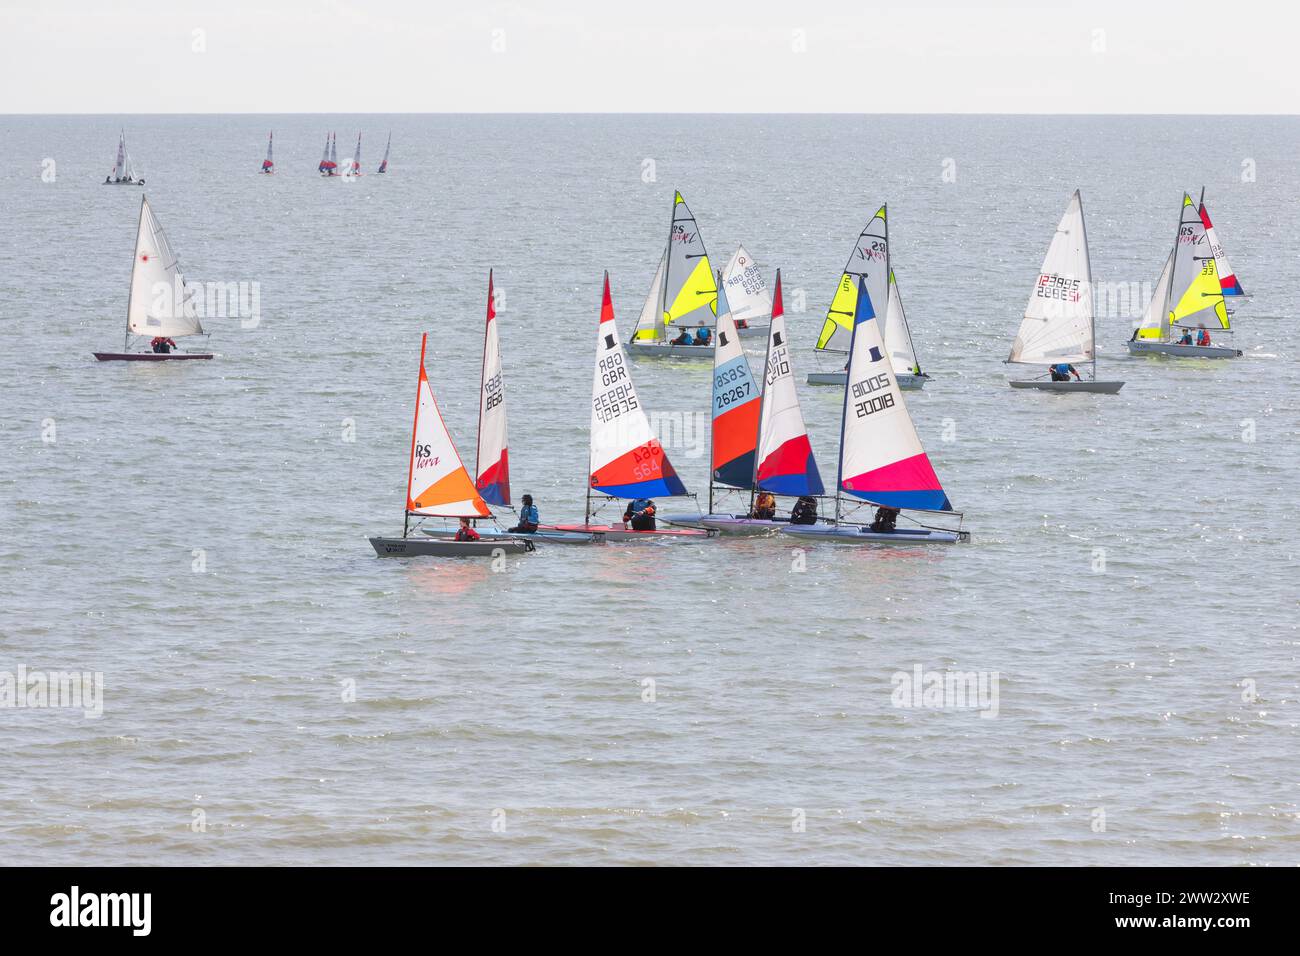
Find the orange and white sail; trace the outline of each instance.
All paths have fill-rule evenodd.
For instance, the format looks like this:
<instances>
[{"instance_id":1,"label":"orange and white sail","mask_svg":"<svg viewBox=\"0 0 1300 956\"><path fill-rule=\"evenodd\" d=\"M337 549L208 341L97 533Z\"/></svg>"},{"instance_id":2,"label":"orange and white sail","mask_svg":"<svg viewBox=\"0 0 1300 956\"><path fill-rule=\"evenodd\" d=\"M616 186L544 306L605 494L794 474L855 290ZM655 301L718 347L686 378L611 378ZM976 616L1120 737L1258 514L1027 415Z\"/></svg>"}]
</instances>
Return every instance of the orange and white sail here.
<instances>
[{"instance_id":1,"label":"orange and white sail","mask_svg":"<svg viewBox=\"0 0 1300 956\"><path fill-rule=\"evenodd\" d=\"M442 418L429 384L424 363L428 334L422 337L418 387L408 481L407 513L417 515L430 516L484 518L492 516L487 505L477 491L456 449Z\"/></svg>"},{"instance_id":2,"label":"orange and white sail","mask_svg":"<svg viewBox=\"0 0 1300 956\"><path fill-rule=\"evenodd\" d=\"M476 464L476 487L481 497L489 504L509 506L512 502L510 496L506 409L503 384L502 364L495 309L493 276L490 270L480 394L479 425Z\"/></svg>"}]
</instances>

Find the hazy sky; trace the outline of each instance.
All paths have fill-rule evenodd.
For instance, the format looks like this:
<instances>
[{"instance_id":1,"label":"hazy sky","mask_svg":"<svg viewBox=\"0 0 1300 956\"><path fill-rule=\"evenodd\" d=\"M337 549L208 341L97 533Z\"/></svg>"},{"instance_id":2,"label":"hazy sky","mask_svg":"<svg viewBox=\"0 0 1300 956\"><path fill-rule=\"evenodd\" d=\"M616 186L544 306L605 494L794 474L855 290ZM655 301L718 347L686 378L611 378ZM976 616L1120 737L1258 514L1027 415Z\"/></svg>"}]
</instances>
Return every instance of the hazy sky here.
<instances>
[{"instance_id":1,"label":"hazy sky","mask_svg":"<svg viewBox=\"0 0 1300 956\"><path fill-rule=\"evenodd\" d=\"M1296 6L1277 2L994 0L982 3L723 0L488 2L293 0L194 2L190 0L0 0L0 113L637 111L692 112L1077 112L1295 113L1300 103Z\"/></svg>"}]
</instances>

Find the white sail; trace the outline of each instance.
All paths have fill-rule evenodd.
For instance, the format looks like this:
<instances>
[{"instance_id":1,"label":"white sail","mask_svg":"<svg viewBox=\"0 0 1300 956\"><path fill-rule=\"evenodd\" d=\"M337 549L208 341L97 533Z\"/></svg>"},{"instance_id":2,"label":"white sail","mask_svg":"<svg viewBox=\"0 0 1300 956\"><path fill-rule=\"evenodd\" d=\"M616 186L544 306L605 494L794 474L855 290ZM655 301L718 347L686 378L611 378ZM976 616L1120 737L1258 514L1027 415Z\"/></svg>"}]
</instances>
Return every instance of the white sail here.
<instances>
[{"instance_id":1,"label":"white sail","mask_svg":"<svg viewBox=\"0 0 1300 956\"><path fill-rule=\"evenodd\" d=\"M760 270L743 246L738 246L723 272L723 282L733 318L740 327L762 323L766 323L772 312L772 299Z\"/></svg>"},{"instance_id":2,"label":"white sail","mask_svg":"<svg viewBox=\"0 0 1300 956\"><path fill-rule=\"evenodd\" d=\"M786 335L780 274L778 270L770 322L756 455L757 463L756 476L757 488L777 494L797 496L824 494L824 489L813 454L799 403L790 347Z\"/></svg>"},{"instance_id":3,"label":"white sail","mask_svg":"<svg viewBox=\"0 0 1300 956\"><path fill-rule=\"evenodd\" d=\"M191 305L177 259L163 230L146 199L142 200L128 306L128 331L138 335L176 337L203 333L200 321Z\"/></svg>"},{"instance_id":4,"label":"white sail","mask_svg":"<svg viewBox=\"0 0 1300 956\"><path fill-rule=\"evenodd\" d=\"M633 340L645 341L662 339L664 335L662 305L664 275L667 258L666 250L660 261L633 333Z\"/></svg>"},{"instance_id":5,"label":"white sail","mask_svg":"<svg viewBox=\"0 0 1300 956\"><path fill-rule=\"evenodd\" d=\"M1217 264L1201 214L1188 195L1184 194L1179 230L1175 245L1168 303L1168 321L1171 326L1192 329L1200 327L1230 329L1230 322L1226 310Z\"/></svg>"},{"instance_id":6,"label":"white sail","mask_svg":"<svg viewBox=\"0 0 1300 956\"><path fill-rule=\"evenodd\" d=\"M916 358L895 276L891 268L889 275L888 302L884 326L884 340L895 374L919 374L920 370Z\"/></svg>"},{"instance_id":7,"label":"white sail","mask_svg":"<svg viewBox=\"0 0 1300 956\"><path fill-rule=\"evenodd\" d=\"M424 362L427 333L422 339L416 411L413 429L411 460L408 481L407 513L429 516L458 517L490 517L490 511L476 491L443 421L427 377Z\"/></svg>"},{"instance_id":8,"label":"white sail","mask_svg":"<svg viewBox=\"0 0 1300 956\"><path fill-rule=\"evenodd\" d=\"M1133 338L1159 340L1167 338L1169 334L1168 315L1165 306L1169 291L1174 254L1171 250L1162 269L1151 299Z\"/></svg>"},{"instance_id":9,"label":"white sail","mask_svg":"<svg viewBox=\"0 0 1300 956\"><path fill-rule=\"evenodd\" d=\"M1058 226L1029 299L1021 326L1014 341L1008 362L1047 364L1092 361L1094 357L1093 307L1089 256L1080 195L1076 189Z\"/></svg>"},{"instance_id":10,"label":"white sail","mask_svg":"<svg viewBox=\"0 0 1300 956\"><path fill-rule=\"evenodd\" d=\"M479 425L476 464L476 488L487 503L508 506L511 502L510 495L506 408L503 382L502 363L495 308L493 278L490 271L480 396Z\"/></svg>"},{"instance_id":11,"label":"white sail","mask_svg":"<svg viewBox=\"0 0 1300 956\"><path fill-rule=\"evenodd\" d=\"M856 313L859 278L866 278L865 287L875 309L887 299L888 277L891 269L888 242L887 207L883 205L861 232L845 266L816 344L818 350L837 351L844 352L848 350Z\"/></svg>"}]
</instances>

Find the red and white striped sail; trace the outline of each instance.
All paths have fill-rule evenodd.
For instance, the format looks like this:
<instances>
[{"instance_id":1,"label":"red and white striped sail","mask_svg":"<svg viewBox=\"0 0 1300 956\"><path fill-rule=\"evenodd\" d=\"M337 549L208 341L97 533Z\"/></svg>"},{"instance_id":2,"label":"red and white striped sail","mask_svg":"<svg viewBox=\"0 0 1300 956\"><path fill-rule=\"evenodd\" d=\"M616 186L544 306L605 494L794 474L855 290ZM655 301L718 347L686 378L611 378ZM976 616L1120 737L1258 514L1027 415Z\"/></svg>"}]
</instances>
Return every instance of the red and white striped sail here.
<instances>
[{"instance_id":1,"label":"red and white striped sail","mask_svg":"<svg viewBox=\"0 0 1300 956\"><path fill-rule=\"evenodd\" d=\"M360 155L361 147L361 133L359 133L353 159L350 162L347 171L349 175L356 176L361 175Z\"/></svg>"},{"instance_id":2,"label":"red and white striped sail","mask_svg":"<svg viewBox=\"0 0 1300 956\"><path fill-rule=\"evenodd\" d=\"M781 279L778 269L771 309L771 318L758 441L757 488L777 494L798 496L824 494L824 488L812 451L798 399L789 343L786 337Z\"/></svg>"},{"instance_id":3,"label":"red and white striped sail","mask_svg":"<svg viewBox=\"0 0 1300 956\"><path fill-rule=\"evenodd\" d=\"M511 505L507 438L507 420L504 393L501 356L495 308L493 276L490 270L480 395L476 489L488 504Z\"/></svg>"},{"instance_id":4,"label":"red and white striped sail","mask_svg":"<svg viewBox=\"0 0 1300 956\"><path fill-rule=\"evenodd\" d=\"M387 142L383 158L377 170L378 173L386 173L388 168L389 154L391 146L391 134L390 132Z\"/></svg>"},{"instance_id":5,"label":"red and white striped sail","mask_svg":"<svg viewBox=\"0 0 1300 956\"><path fill-rule=\"evenodd\" d=\"M273 130L268 138L268 148L266 157L262 165L262 172L267 174L274 172L273 149Z\"/></svg>"},{"instance_id":6,"label":"red and white striped sail","mask_svg":"<svg viewBox=\"0 0 1300 956\"><path fill-rule=\"evenodd\" d=\"M417 398L412 440L408 486L407 513L429 516L460 517L490 517L490 512L466 470L444 423L429 384L424 363L427 339L427 333L422 338Z\"/></svg>"}]
</instances>

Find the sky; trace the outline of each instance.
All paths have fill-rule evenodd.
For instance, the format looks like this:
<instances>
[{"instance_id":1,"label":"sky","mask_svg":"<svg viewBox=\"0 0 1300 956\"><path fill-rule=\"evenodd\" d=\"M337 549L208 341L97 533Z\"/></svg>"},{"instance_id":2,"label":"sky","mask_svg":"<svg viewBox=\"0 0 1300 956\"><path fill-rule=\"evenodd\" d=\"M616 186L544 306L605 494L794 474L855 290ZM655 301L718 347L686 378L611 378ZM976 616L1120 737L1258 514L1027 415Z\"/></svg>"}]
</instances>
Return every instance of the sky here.
<instances>
[{"instance_id":1,"label":"sky","mask_svg":"<svg viewBox=\"0 0 1300 956\"><path fill-rule=\"evenodd\" d=\"M793 2L768 0L565 0L514 2L383 0L220 0L0 0L0 114L25 113L782 112L919 113L1295 113L1300 103L1296 5L1255 1L1147 0L1073 2L1054 0Z\"/></svg>"}]
</instances>

